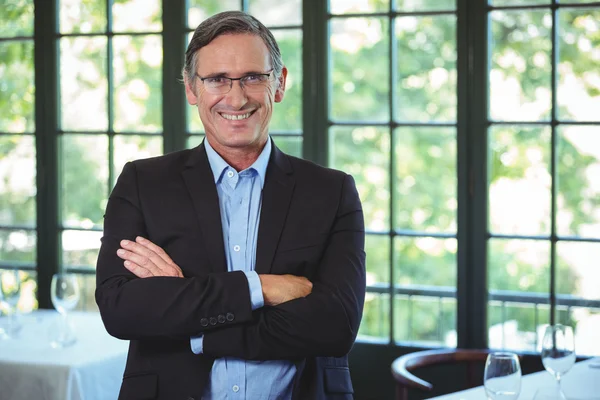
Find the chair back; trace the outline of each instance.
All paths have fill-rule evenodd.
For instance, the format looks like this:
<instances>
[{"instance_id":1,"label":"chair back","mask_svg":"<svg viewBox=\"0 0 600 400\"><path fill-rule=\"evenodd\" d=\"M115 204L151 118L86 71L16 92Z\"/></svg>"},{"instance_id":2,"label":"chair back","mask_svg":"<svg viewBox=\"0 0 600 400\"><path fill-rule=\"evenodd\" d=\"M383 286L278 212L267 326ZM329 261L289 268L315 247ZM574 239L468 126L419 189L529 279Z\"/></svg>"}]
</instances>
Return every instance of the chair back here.
<instances>
[{"instance_id":1,"label":"chair back","mask_svg":"<svg viewBox=\"0 0 600 400\"><path fill-rule=\"evenodd\" d=\"M483 372L479 365L485 362L489 351L485 350L461 349L435 349L437 350L418 351L401 356L394 360L391 367L391 371L396 384L396 400L408 400L408 393L409 389L417 389L425 392L434 389L432 384L414 375L412 372L420 368L436 365L466 363L467 365L467 388L481 385Z\"/></svg>"}]
</instances>

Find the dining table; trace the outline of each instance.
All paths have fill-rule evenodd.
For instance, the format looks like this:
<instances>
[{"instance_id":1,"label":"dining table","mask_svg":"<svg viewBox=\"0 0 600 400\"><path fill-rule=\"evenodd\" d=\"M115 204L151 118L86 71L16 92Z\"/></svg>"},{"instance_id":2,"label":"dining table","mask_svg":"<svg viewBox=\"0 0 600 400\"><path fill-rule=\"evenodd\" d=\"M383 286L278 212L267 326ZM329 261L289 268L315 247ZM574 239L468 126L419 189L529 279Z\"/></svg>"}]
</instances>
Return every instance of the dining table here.
<instances>
[{"instance_id":1,"label":"dining table","mask_svg":"<svg viewBox=\"0 0 600 400\"><path fill-rule=\"evenodd\" d=\"M72 345L55 348L50 344L62 322L62 316L53 310L36 310L25 315L20 315L17 320L19 328L10 338L0 340L0 400L115 400L118 396L126 361L129 342L114 338L107 333L98 312L69 312L69 323L76 340ZM0 317L0 326L6 323L6 317Z\"/></svg>"},{"instance_id":2,"label":"dining table","mask_svg":"<svg viewBox=\"0 0 600 400\"><path fill-rule=\"evenodd\" d=\"M567 400L600 400L600 357L585 360L575 363L571 369L562 377L560 386ZM521 381L521 388L518 400L550 400L551 398L560 399L552 395L552 389L556 387L557 382L553 375L544 370L522 376ZM474 388L432 398L436 400L484 400L488 398L483 386Z\"/></svg>"}]
</instances>

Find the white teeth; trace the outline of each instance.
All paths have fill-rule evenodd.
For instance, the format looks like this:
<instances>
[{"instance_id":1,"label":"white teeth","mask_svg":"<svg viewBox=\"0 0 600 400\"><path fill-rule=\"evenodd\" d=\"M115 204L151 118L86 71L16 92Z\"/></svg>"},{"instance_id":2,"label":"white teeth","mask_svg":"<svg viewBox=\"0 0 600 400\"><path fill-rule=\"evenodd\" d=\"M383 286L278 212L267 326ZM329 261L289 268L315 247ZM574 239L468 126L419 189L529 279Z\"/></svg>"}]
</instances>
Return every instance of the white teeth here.
<instances>
[{"instance_id":1,"label":"white teeth","mask_svg":"<svg viewBox=\"0 0 600 400\"><path fill-rule=\"evenodd\" d=\"M250 112L245 114L239 115L232 115L221 113L220 115L224 118L230 120L240 120L248 118L253 114Z\"/></svg>"}]
</instances>

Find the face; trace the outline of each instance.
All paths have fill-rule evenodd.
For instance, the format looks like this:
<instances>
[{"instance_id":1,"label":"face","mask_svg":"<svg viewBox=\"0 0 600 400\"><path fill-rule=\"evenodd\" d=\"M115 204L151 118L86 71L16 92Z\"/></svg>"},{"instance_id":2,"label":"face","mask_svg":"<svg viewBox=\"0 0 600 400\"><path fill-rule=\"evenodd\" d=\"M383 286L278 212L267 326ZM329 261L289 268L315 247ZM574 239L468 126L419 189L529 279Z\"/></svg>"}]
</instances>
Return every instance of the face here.
<instances>
[{"instance_id":1,"label":"face","mask_svg":"<svg viewBox=\"0 0 600 400\"><path fill-rule=\"evenodd\" d=\"M231 90L225 94L212 94L207 92L201 80L197 78L190 82L186 80L186 96L189 103L196 106L205 129L206 135L212 147L222 155L239 151L260 152L266 141L274 102L283 101L287 71L284 67L280 78L276 80L272 74L265 89L257 93L249 93L240 87L239 81L234 81ZM247 34L231 34L219 36L197 52L198 66L197 74L202 77L219 75L231 78L238 78L253 73L266 73L272 69L269 52L265 44L259 36Z\"/></svg>"}]
</instances>

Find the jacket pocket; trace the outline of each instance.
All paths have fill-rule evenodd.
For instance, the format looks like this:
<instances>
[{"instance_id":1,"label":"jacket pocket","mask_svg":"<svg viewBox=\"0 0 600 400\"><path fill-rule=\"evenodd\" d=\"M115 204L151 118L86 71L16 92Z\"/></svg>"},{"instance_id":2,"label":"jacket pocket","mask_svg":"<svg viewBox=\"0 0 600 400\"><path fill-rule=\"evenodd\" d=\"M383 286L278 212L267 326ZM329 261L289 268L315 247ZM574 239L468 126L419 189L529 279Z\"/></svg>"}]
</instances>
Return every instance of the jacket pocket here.
<instances>
[{"instance_id":1,"label":"jacket pocket","mask_svg":"<svg viewBox=\"0 0 600 400\"><path fill-rule=\"evenodd\" d=\"M124 376L119 397L119 400L150 400L155 399L157 395L158 375L154 373L136 373L132 374L128 374Z\"/></svg>"},{"instance_id":2,"label":"jacket pocket","mask_svg":"<svg viewBox=\"0 0 600 400\"><path fill-rule=\"evenodd\" d=\"M325 389L327 393L349 394L353 394L353 388L349 368L345 367L325 367L324 371L325 375Z\"/></svg>"}]
</instances>

